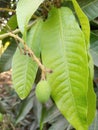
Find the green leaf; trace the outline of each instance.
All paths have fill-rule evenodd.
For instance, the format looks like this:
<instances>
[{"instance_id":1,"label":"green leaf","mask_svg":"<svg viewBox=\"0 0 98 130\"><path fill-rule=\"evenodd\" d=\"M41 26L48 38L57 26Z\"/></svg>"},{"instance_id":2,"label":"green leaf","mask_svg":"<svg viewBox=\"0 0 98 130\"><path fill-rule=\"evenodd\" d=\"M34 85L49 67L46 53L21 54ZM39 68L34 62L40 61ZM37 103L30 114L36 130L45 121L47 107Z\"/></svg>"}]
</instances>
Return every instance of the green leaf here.
<instances>
[{"instance_id":1,"label":"green leaf","mask_svg":"<svg viewBox=\"0 0 98 130\"><path fill-rule=\"evenodd\" d=\"M39 6L44 0L19 0L19 2L18 2L16 11L17 17L18 25L21 31L24 35L24 40L26 36L26 27L31 17L37 9Z\"/></svg>"},{"instance_id":2,"label":"green leaf","mask_svg":"<svg viewBox=\"0 0 98 130\"><path fill-rule=\"evenodd\" d=\"M92 58L89 53L89 73L88 86L88 114L87 112L88 118L88 124L90 125L94 119L96 110L96 96L93 88L93 84L94 72L94 66Z\"/></svg>"},{"instance_id":3,"label":"green leaf","mask_svg":"<svg viewBox=\"0 0 98 130\"><path fill-rule=\"evenodd\" d=\"M87 49L89 46L90 40L89 42L90 38L90 27L88 19L86 15L84 14L76 0L72 0L73 5L75 9L75 11L77 15L80 22L81 27L85 37L85 40L87 44Z\"/></svg>"},{"instance_id":4,"label":"green leaf","mask_svg":"<svg viewBox=\"0 0 98 130\"><path fill-rule=\"evenodd\" d=\"M49 108L48 106L48 108L44 113L43 124L47 123L47 121L50 125L51 123L51 127L49 127L49 130L64 130L68 127L69 123L67 121L61 114L55 105L53 105Z\"/></svg>"},{"instance_id":5,"label":"green leaf","mask_svg":"<svg viewBox=\"0 0 98 130\"><path fill-rule=\"evenodd\" d=\"M58 120L54 122L49 129L50 130L64 130L68 127L69 123L62 117L60 117L57 119Z\"/></svg>"},{"instance_id":6,"label":"green leaf","mask_svg":"<svg viewBox=\"0 0 98 130\"><path fill-rule=\"evenodd\" d=\"M88 16L89 20L92 20L96 18L97 16L98 18L98 0L89 0L85 1L87 0L84 0L80 1L82 0L77 0L79 3L85 14Z\"/></svg>"},{"instance_id":7,"label":"green leaf","mask_svg":"<svg viewBox=\"0 0 98 130\"><path fill-rule=\"evenodd\" d=\"M35 79L38 67L38 66L32 59L32 58L27 55L21 54L19 49L18 48L14 56L13 61L12 69L13 69L12 73L13 83L15 89L21 99L23 99L27 97L31 90ZM37 24L33 27L32 28L29 33L27 38L27 42L28 46L32 49L37 57L41 56L40 55L40 49L39 45L40 41L40 32L42 21L40 20L38 20Z\"/></svg>"},{"instance_id":8,"label":"green leaf","mask_svg":"<svg viewBox=\"0 0 98 130\"><path fill-rule=\"evenodd\" d=\"M5 51L0 58L0 73L8 70L11 69L12 63L12 59L16 49L17 45L15 42L15 40L11 39L12 40L6 39L2 42L5 44L6 42L10 42L10 45L9 46Z\"/></svg>"},{"instance_id":9,"label":"green leaf","mask_svg":"<svg viewBox=\"0 0 98 130\"><path fill-rule=\"evenodd\" d=\"M17 24L17 20L16 15L13 15L9 20L7 23L7 26L9 26L11 30L12 30L16 29L18 25Z\"/></svg>"},{"instance_id":10,"label":"green leaf","mask_svg":"<svg viewBox=\"0 0 98 130\"><path fill-rule=\"evenodd\" d=\"M46 111L44 117L43 122L44 124L48 122L55 122L55 118L59 119L57 118L60 116L60 112L59 111L55 105L54 105Z\"/></svg>"},{"instance_id":11,"label":"green leaf","mask_svg":"<svg viewBox=\"0 0 98 130\"><path fill-rule=\"evenodd\" d=\"M97 67L98 65L98 35L94 34L96 33L91 33L91 42L90 51L94 61L94 63Z\"/></svg>"},{"instance_id":12,"label":"green leaf","mask_svg":"<svg viewBox=\"0 0 98 130\"><path fill-rule=\"evenodd\" d=\"M96 41L98 41L98 36L97 32L92 32L91 30L90 42L91 40L91 47L90 45L91 48L94 47Z\"/></svg>"},{"instance_id":13,"label":"green leaf","mask_svg":"<svg viewBox=\"0 0 98 130\"><path fill-rule=\"evenodd\" d=\"M98 28L98 23L97 18L91 21L90 22L90 23L92 30L97 30Z\"/></svg>"},{"instance_id":14,"label":"green leaf","mask_svg":"<svg viewBox=\"0 0 98 130\"><path fill-rule=\"evenodd\" d=\"M30 96L32 97L29 97L23 101L21 102L20 107L18 113L18 115L15 121L16 125L18 123L25 118L25 117L29 112L33 106L33 102L34 96Z\"/></svg>"},{"instance_id":15,"label":"green leaf","mask_svg":"<svg viewBox=\"0 0 98 130\"><path fill-rule=\"evenodd\" d=\"M88 56L89 62L88 60L89 64L89 72L88 87L88 96L87 94L88 98L87 96L88 106L88 112L87 114L88 124L91 124L92 120L94 119L96 106L96 98L93 88L93 82L94 72L93 72L94 70L93 65L93 61L91 56L89 52L88 53L90 38L90 28L88 19L85 14L84 14L76 1L77 0L72 0L73 4L79 20L81 24L82 29L84 34L86 43L87 45L87 50Z\"/></svg>"},{"instance_id":16,"label":"green leaf","mask_svg":"<svg viewBox=\"0 0 98 130\"><path fill-rule=\"evenodd\" d=\"M0 113L0 123L3 122L3 118L4 118L2 113Z\"/></svg>"},{"instance_id":17,"label":"green leaf","mask_svg":"<svg viewBox=\"0 0 98 130\"><path fill-rule=\"evenodd\" d=\"M44 65L48 68L52 69L53 73L47 75L47 79L50 85L52 90L51 95L56 104L58 108L68 121L78 130L87 130L88 126L87 121L87 101L88 81L89 72L88 67L88 59L85 40L83 33L80 28L72 12L69 8L65 8L63 7L60 9L52 9L47 21L43 24L42 37L41 43L42 49L42 60Z\"/></svg>"},{"instance_id":18,"label":"green leaf","mask_svg":"<svg viewBox=\"0 0 98 130\"><path fill-rule=\"evenodd\" d=\"M18 25L17 24L16 14L14 15L12 15L9 19L7 23L0 32L0 34L3 34L8 32L8 27L11 31L12 30L16 29ZM1 37L0 37L1 40L3 38Z\"/></svg>"},{"instance_id":19,"label":"green leaf","mask_svg":"<svg viewBox=\"0 0 98 130\"><path fill-rule=\"evenodd\" d=\"M34 101L34 105L33 109L36 119L36 121L40 127L40 123L42 116L42 105L36 98L36 97L35 95Z\"/></svg>"}]
</instances>

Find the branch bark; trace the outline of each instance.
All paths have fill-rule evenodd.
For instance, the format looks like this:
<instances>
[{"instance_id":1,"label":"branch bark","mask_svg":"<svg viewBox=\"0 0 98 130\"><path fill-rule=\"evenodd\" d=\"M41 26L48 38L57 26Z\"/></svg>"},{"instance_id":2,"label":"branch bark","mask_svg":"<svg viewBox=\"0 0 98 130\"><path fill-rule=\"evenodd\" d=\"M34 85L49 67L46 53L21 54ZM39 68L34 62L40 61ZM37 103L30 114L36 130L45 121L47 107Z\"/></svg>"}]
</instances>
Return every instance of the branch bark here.
<instances>
[{"instance_id":1,"label":"branch bark","mask_svg":"<svg viewBox=\"0 0 98 130\"><path fill-rule=\"evenodd\" d=\"M9 37L10 32L6 33L0 35L0 40L2 40L7 37ZM32 23L27 26L27 30L31 28L37 21L38 20L33 21ZM20 29L17 29L11 32L14 34L16 34L20 32Z\"/></svg>"}]
</instances>

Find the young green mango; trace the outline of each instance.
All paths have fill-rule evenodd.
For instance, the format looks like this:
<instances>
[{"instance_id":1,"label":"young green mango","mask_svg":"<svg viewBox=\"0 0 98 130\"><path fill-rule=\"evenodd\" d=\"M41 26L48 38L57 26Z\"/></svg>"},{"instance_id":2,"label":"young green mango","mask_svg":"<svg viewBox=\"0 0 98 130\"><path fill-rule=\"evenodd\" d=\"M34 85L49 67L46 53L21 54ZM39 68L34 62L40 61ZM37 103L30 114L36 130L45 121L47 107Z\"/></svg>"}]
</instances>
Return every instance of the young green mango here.
<instances>
[{"instance_id":1,"label":"young green mango","mask_svg":"<svg viewBox=\"0 0 98 130\"><path fill-rule=\"evenodd\" d=\"M51 90L49 85L47 81L45 80L41 80L37 85L35 93L36 93L36 96L38 100L42 103L44 103L48 101L50 97Z\"/></svg>"}]
</instances>

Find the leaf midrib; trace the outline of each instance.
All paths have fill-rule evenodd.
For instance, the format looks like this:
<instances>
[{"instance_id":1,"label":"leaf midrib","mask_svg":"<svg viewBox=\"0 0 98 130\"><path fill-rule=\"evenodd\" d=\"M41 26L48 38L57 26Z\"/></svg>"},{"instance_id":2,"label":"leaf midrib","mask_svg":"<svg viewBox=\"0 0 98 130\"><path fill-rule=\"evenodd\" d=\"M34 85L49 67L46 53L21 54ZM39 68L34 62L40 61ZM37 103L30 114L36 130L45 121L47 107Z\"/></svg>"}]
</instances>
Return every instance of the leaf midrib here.
<instances>
[{"instance_id":1,"label":"leaf midrib","mask_svg":"<svg viewBox=\"0 0 98 130\"><path fill-rule=\"evenodd\" d=\"M75 100L74 101L74 96L72 92L71 85L71 83L69 71L68 62L66 57L64 57L64 55L63 56L65 62L65 58L66 60L65 66L68 68L64 71L66 71L67 69L68 76L70 87L69 86L70 91L69 91L73 101L74 105L75 112L77 116L78 117L80 117L77 115L79 115L78 111L75 110L77 110L77 106ZM61 31L60 32L62 44L63 49L62 47L63 51L63 54L64 54L66 55L66 53L64 43L64 39L63 41L64 37L63 28L61 16L61 12L58 10L59 17L60 25L60 29ZM80 118L77 119L81 120L80 119ZM67 66L66 64L67 62ZM64 67L64 69L65 69L65 68ZM65 75L65 77L66 77L66 76ZM80 120L80 122L81 122L81 121Z\"/></svg>"}]
</instances>

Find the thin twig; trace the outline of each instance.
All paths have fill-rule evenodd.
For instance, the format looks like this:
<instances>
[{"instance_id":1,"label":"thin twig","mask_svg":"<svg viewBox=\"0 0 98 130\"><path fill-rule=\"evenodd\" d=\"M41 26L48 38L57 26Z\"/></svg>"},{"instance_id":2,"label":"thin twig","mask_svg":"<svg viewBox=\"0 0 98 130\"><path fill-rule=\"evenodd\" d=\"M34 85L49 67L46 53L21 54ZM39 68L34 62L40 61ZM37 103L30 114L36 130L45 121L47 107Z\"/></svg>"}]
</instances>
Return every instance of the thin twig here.
<instances>
[{"instance_id":1,"label":"thin twig","mask_svg":"<svg viewBox=\"0 0 98 130\"><path fill-rule=\"evenodd\" d=\"M13 32L9 32L9 36L10 36L16 39L22 43L24 45L25 44L24 40L17 35L16 36Z\"/></svg>"},{"instance_id":2,"label":"thin twig","mask_svg":"<svg viewBox=\"0 0 98 130\"><path fill-rule=\"evenodd\" d=\"M46 68L40 61L36 56L32 50L28 47L24 40L17 35L15 35L21 31L18 29L17 29L15 30L11 32L10 32L0 35L0 38L1 40L5 38L10 36L19 41L24 47L24 53L26 51L31 58L32 56L32 58L38 65L42 71L42 79L44 79L45 78L47 73L52 73L52 70ZM27 28L27 29L31 28L31 26L35 24L37 21L36 19L35 21L28 25Z\"/></svg>"},{"instance_id":3,"label":"thin twig","mask_svg":"<svg viewBox=\"0 0 98 130\"><path fill-rule=\"evenodd\" d=\"M6 33L0 35L0 40L2 40L7 37L9 37L10 32ZM31 28L37 21L38 20L33 21L32 23L27 26L27 30ZM17 29L11 32L14 34L16 34L20 32L20 29Z\"/></svg>"},{"instance_id":4,"label":"thin twig","mask_svg":"<svg viewBox=\"0 0 98 130\"><path fill-rule=\"evenodd\" d=\"M0 8L0 12L1 11L13 12L15 13L16 11L12 9L6 8Z\"/></svg>"},{"instance_id":5,"label":"thin twig","mask_svg":"<svg viewBox=\"0 0 98 130\"><path fill-rule=\"evenodd\" d=\"M24 47L24 51L26 51L31 58L32 56L32 58L38 65L42 71L42 78L44 79L45 78L47 73L52 73L52 70L46 68L40 61L36 56L33 51L29 48L22 38L21 38L17 35L16 35L11 32L10 31L9 36L10 36L18 40L19 42L20 40L20 44L21 42Z\"/></svg>"}]
</instances>

